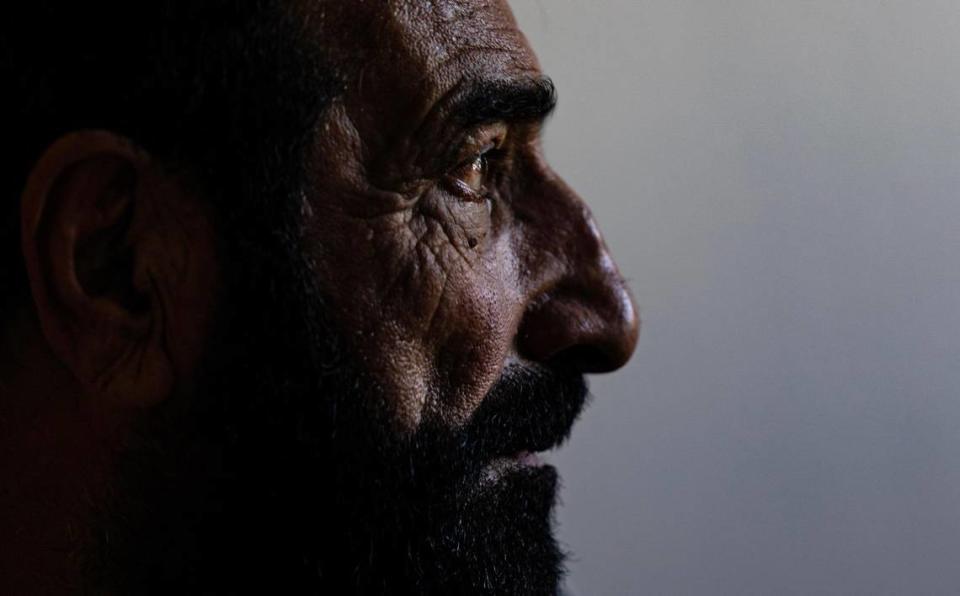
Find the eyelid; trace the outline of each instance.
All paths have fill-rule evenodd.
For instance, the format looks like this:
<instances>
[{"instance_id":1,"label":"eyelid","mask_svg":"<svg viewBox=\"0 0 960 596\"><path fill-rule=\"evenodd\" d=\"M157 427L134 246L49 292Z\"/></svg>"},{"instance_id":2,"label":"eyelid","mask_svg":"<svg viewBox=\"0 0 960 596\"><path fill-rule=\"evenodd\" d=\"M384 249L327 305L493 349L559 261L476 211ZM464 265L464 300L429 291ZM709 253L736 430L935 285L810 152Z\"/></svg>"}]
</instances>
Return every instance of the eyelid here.
<instances>
[{"instance_id":1,"label":"eyelid","mask_svg":"<svg viewBox=\"0 0 960 596\"><path fill-rule=\"evenodd\" d=\"M462 161L476 155L481 155L495 149L499 149L505 144L508 134L508 126L503 121L479 127L466 136L466 138L462 145L460 156Z\"/></svg>"},{"instance_id":2,"label":"eyelid","mask_svg":"<svg viewBox=\"0 0 960 596\"><path fill-rule=\"evenodd\" d=\"M485 201L489 198L489 194L485 191L480 193L471 188L461 180L450 176L447 181L448 188L458 196L462 200L473 203L480 203Z\"/></svg>"}]
</instances>

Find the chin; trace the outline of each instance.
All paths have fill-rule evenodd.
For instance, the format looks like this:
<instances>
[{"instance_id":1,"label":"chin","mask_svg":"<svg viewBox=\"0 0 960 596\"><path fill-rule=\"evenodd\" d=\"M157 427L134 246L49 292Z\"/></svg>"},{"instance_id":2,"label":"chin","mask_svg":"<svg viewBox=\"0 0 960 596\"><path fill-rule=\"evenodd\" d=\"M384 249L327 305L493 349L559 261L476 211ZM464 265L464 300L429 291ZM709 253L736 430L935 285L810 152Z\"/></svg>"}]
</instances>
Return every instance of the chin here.
<instances>
[{"instance_id":1,"label":"chin","mask_svg":"<svg viewBox=\"0 0 960 596\"><path fill-rule=\"evenodd\" d=\"M419 577L409 577L401 583L414 586L420 593L443 594L556 594L563 575L564 556L553 534L553 514L559 482L556 469L549 465L496 461L484 469L479 476L470 480L472 487L458 492L451 515L444 515L426 540L416 563L420 567L426 560L428 572Z\"/></svg>"}]
</instances>

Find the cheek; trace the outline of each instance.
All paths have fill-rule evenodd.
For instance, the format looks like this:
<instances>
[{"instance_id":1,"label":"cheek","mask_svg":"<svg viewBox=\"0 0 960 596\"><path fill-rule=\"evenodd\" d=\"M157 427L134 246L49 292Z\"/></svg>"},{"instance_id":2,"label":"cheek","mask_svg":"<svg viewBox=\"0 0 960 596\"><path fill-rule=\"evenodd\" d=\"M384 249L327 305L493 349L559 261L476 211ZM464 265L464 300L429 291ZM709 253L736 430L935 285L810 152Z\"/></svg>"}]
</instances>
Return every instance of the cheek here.
<instances>
[{"instance_id":1,"label":"cheek","mask_svg":"<svg viewBox=\"0 0 960 596\"><path fill-rule=\"evenodd\" d=\"M434 414L445 424L458 425L466 421L501 374L505 360L511 351L517 310L508 288L488 282L484 275L481 279L469 277L465 280L464 287L450 290L443 315L451 323L449 332L429 340L436 348L434 386L440 389Z\"/></svg>"},{"instance_id":2,"label":"cheek","mask_svg":"<svg viewBox=\"0 0 960 596\"><path fill-rule=\"evenodd\" d=\"M508 243L486 240L471 249L468 245L470 235L478 232L436 216L403 212L372 220L344 220L317 231L315 244L323 245L318 261L320 274L337 318L362 367L381 384L399 427L407 432L429 417L451 426L466 421L499 375L512 346L513 333L521 310L515 291Z\"/></svg>"}]
</instances>

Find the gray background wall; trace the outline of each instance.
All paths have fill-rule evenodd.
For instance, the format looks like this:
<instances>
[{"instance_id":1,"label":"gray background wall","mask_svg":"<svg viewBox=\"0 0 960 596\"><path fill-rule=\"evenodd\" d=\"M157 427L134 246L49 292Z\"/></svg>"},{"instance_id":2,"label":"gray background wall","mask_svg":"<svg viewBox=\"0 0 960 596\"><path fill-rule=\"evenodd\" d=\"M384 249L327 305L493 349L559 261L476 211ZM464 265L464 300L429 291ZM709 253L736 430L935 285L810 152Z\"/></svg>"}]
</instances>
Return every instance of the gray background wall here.
<instances>
[{"instance_id":1,"label":"gray background wall","mask_svg":"<svg viewBox=\"0 0 960 596\"><path fill-rule=\"evenodd\" d=\"M960 182L960 2L950 0L513 0L516 14L561 92L560 108L547 132L547 151L555 166L590 201L626 276L632 281L645 323L638 354L626 371L594 380L595 401L568 446L554 458L565 474L564 506L559 513L562 537L573 551L572 582L581 594L960 594Z\"/></svg>"}]
</instances>

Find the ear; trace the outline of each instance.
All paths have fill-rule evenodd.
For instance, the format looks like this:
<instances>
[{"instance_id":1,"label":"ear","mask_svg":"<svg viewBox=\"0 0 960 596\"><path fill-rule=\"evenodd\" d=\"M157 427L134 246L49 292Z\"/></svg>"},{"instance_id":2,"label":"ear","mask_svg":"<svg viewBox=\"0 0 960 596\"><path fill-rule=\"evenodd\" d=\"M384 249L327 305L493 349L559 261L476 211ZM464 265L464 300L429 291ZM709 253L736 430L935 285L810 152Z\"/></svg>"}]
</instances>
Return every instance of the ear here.
<instances>
[{"instance_id":1,"label":"ear","mask_svg":"<svg viewBox=\"0 0 960 596\"><path fill-rule=\"evenodd\" d=\"M146 406L160 402L172 392L182 359L168 349L175 322L167 314L176 308L179 316L192 316L177 303L177 297L205 290L182 287L197 277L182 274L190 263L172 261L187 259L189 241L205 242L182 231L171 231L169 211L184 202L179 185L164 184L150 156L120 136L100 131L70 133L54 142L39 159L29 177L21 203L23 251L36 311L44 334L53 351L74 375L85 395L112 405Z\"/></svg>"}]
</instances>

